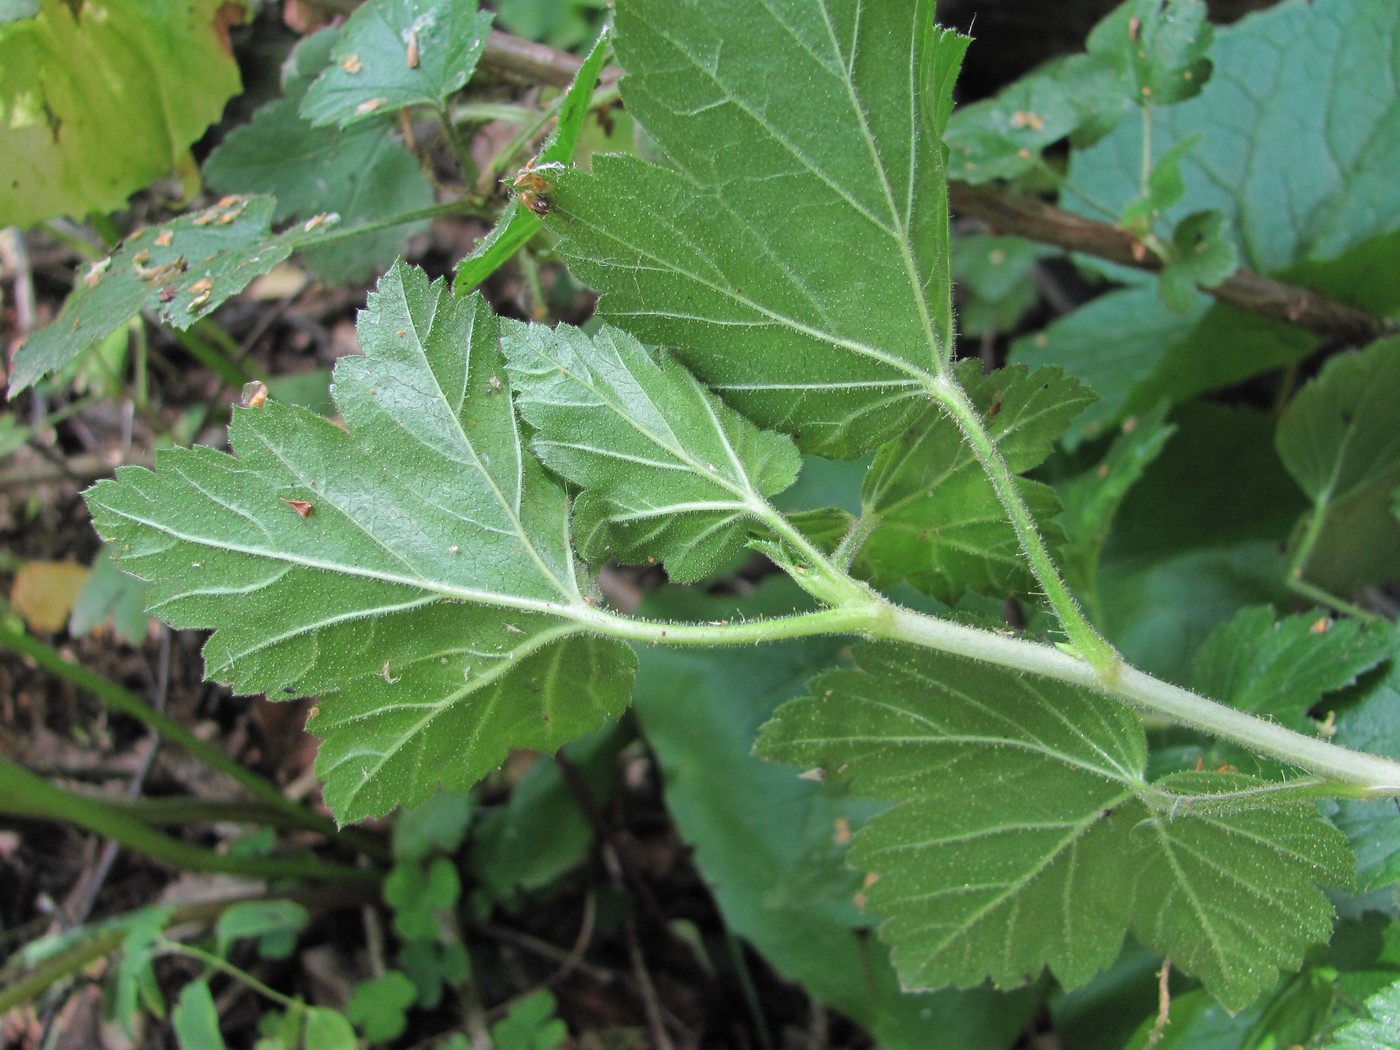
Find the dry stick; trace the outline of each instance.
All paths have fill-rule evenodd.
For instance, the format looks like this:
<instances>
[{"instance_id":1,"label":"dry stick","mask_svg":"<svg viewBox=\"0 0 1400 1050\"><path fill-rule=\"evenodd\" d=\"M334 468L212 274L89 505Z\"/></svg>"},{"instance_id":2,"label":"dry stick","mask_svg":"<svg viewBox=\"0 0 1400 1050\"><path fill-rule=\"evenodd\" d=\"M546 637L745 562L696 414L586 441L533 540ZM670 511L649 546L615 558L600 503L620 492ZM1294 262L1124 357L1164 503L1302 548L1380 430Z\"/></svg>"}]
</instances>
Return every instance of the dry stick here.
<instances>
[{"instance_id":1,"label":"dry stick","mask_svg":"<svg viewBox=\"0 0 1400 1050\"><path fill-rule=\"evenodd\" d=\"M979 218L995 231L1055 246L1149 272L1160 271L1164 264L1125 229L1075 214L1037 199L989 185L973 186L957 182L949 182L950 207L961 214ZM1285 322L1326 337L1354 344L1366 343L1397 331L1395 323L1311 290L1290 285L1242 268L1216 287L1201 289L1225 304Z\"/></svg>"}]
</instances>

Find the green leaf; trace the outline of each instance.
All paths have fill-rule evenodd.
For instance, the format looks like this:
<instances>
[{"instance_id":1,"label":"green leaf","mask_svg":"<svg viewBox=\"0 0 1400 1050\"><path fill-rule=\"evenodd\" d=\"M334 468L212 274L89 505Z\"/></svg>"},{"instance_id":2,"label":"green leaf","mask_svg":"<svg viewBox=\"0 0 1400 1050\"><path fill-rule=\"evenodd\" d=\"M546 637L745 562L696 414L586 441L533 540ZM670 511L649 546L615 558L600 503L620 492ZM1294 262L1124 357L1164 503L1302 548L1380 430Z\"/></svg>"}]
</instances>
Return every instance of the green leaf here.
<instances>
[{"instance_id":1,"label":"green leaf","mask_svg":"<svg viewBox=\"0 0 1400 1050\"><path fill-rule=\"evenodd\" d=\"M275 204L269 197L230 197L209 208L132 234L106 259L88 268L52 323L31 337L16 355L10 378L11 396L68 363L145 309L176 328L187 328L289 255L296 245L292 239L272 239L269 226Z\"/></svg>"},{"instance_id":2,"label":"green leaf","mask_svg":"<svg viewBox=\"0 0 1400 1050\"><path fill-rule=\"evenodd\" d=\"M863 513L874 527L861 553L859 566L882 589L906 579L927 594L952 605L967 587L990 593L1028 588L1034 584L1021 556L1019 544L992 487L955 423L936 407L928 407L922 418L877 454L863 486ZM1079 383L1050 368L1033 372L1015 366L982 376L980 361L968 360L954 369L1013 471L1020 472L1038 466L1050 452L1053 441L1092 397ZM1035 518L1048 525L1060 509L1051 490L1042 484L1021 478L1018 485Z\"/></svg>"},{"instance_id":3,"label":"green leaf","mask_svg":"<svg viewBox=\"0 0 1400 1050\"><path fill-rule=\"evenodd\" d=\"M1040 998L1036 990L1005 994L990 990L902 994L884 946L866 936L867 919L851 901L860 890L860 877L846 865L846 840L876 809L828 783L794 777L791 771L752 756L753 737L781 700L798 694L806 677L835 660L845 643L841 638L816 638L728 652L721 663L696 650L648 649L641 653L634 710L662 772L667 806L730 930L750 943L784 977L866 1027L885 1050L924 1050L931 1046L992 1048L1009 1046ZM656 618L708 621L781 615L811 603L790 580L772 578L744 600L667 588L648 597L641 612Z\"/></svg>"},{"instance_id":4,"label":"green leaf","mask_svg":"<svg viewBox=\"0 0 1400 1050\"><path fill-rule=\"evenodd\" d=\"M474 803L468 795L448 791L439 791L417 806L400 814L393 824L393 853L399 860L420 861L432 851L450 855L455 853L464 838L474 810Z\"/></svg>"},{"instance_id":5,"label":"green leaf","mask_svg":"<svg viewBox=\"0 0 1400 1050\"><path fill-rule=\"evenodd\" d=\"M301 115L317 126L334 122L343 127L370 117L421 104L445 111L447 99L466 84L483 53L492 15L478 12L476 0L373 0L353 12L332 54L333 62L310 87L301 106Z\"/></svg>"},{"instance_id":6,"label":"green leaf","mask_svg":"<svg viewBox=\"0 0 1400 1050\"><path fill-rule=\"evenodd\" d=\"M59 0L40 0L37 17L0 21L0 156L5 158L4 193L0 195L0 226L25 226L63 214L77 216L120 209L130 194L186 163L186 150L222 112L225 102L241 88L227 35L230 25L246 17L242 3L205 0L173 5L127 0L90 0L80 6Z\"/></svg>"},{"instance_id":7,"label":"green leaf","mask_svg":"<svg viewBox=\"0 0 1400 1050\"><path fill-rule=\"evenodd\" d=\"M766 509L765 498L788 487L796 479L801 457L788 437L760 430L722 402L667 353L651 354L629 334L606 326L593 337L566 325L554 329L505 321L502 344L522 415L536 430L530 446L544 464L585 491L575 500L573 527L577 550L591 564L615 557L628 562L664 561L669 576L680 583L701 579L742 548L751 521Z\"/></svg>"},{"instance_id":8,"label":"green leaf","mask_svg":"<svg viewBox=\"0 0 1400 1050\"><path fill-rule=\"evenodd\" d=\"M864 646L856 653L860 669L832 671L812 681L812 697L785 706L763 732L759 748L773 759L817 765L850 782L858 793L895 802L857 836L851 860L867 872L868 893L906 987L967 986L988 978L1002 984L1020 983L1047 966L1066 987L1081 984L1115 958L1126 929L1201 981L1230 1009L1238 1009L1274 983L1277 969L1297 965L1304 948L1330 932L1333 911L1316 884L1346 885L1352 861L1340 835L1322 821L1311 803L1267 803L1257 790L1265 782L1237 775L1179 774L1149 785L1145 779L1146 745L1137 717L1126 707L1074 687L896 646Z\"/></svg>"},{"instance_id":9,"label":"green leaf","mask_svg":"<svg viewBox=\"0 0 1400 1050\"><path fill-rule=\"evenodd\" d=\"M1233 384L1252 375L1299 361L1318 345L1319 338L1296 327L1212 302L1205 294L1193 291L1190 312L1183 313L1163 302L1152 286L1116 290L1096 299L1038 332L1014 341L1010 359L1033 368L1053 364L1088 385L1100 398L1081 415L1064 442L1071 447L1134 414L1148 411L1164 399L1176 405L1206 391ZM1219 352L1222 345L1231 347L1228 355Z\"/></svg>"},{"instance_id":10,"label":"green leaf","mask_svg":"<svg viewBox=\"0 0 1400 1050\"><path fill-rule=\"evenodd\" d=\"M1366 581L1386 582L1395 578L1400 556L1400 524L1390 512L1391 496L1400 480L1400 432L1395 425L1395 405L1400 402L1400 337L1376 342L1362 352L1333 356L1316 377L1300 390L1279 421L1276 443L1281 460L1314 504L1306 528L1313 530L1304 571L1307 578L1342 593Z\"/></svg>"},{"instance_id":11,"label":"green leaf","mask_svg":"<svg viewBox=\"0 0 1400 1050\"><path fill-rule=\"evenodd\" d=\"M1400 882L1400 814L1393 800L1370 801L1339 800L1333 821L1350 841L1357 854L1357 878L1360 889L1371 890ZM1400 640L1393 642L1391 662L1385 674L1369 688L1361 701L1353 708L1340 712L1337 718L1336 743L1393 758L1400 758Z\"/></svg>"},{"instance_id":12,"label":"green leaf","mask_svg":"<svg viewBox=\"0 0 1400 1050\"><path fill-rule=\"evenodd\" d=\"M666 346L731 405L763 427L793 433L804 449L846 459L873 448L905 426L923 407L929 375L942 369L952 350L947 209L941 135L951 103L951 83L968 41L933 25L933 3L920 0L861 5L829 0L798 6L720 0L702 5L677 5L666 0L624 0L616 14L624 100L673 167L665 168L628 157L594 157L593 173L560 172L548 221L575 275L604 292L601 314L647 343Z\"/></svg>"},{"instance_id":13,"label":"green leaf","mask_svg":"<svg viewBox=\"0 0 1400 1050\"><path fill-rule=\"evenodd\" d=\"M972 185L1030 174L1046 166L1041 153L1045 147L1068 136L1075 145L1090 143L1113 130L1129 107L1131 91L1125 76L1100 57L1080 54L1053 60L1020 79L991 99L960 107L951 115L945 139L950 152L949 171L952 177Z\"/></svg>"},{"instance_id":14,"label":"green leaf","mask_svg":"<svg viewBox=\"0 0 1400 1050\"><path fill-rule=\"evenodd\" d=\"M459 295L473 291L531 239L542 227L541 217L529 209L519 206L518 197L512 199L491 231L473 253L458 262L453 290ZM610 33L601 34L581 66L561 105L554 131L536 159L538 164L568 164L572 159L587 116L599 75L611 51Z\"/></svg>"},{"instance_id":15,"label":"green leaf","mask_svg":"<svg viewBox=\"0 0 1400 1050\"><path fill-rule=\"evenodd\" d=\"M68 630L73 637L82 637L108 624L116 637L129 644L141 644L149 634L149 619L146 613L146 588L142 583L119 571L112 562L108 548L104 545L94 559L89 576L72 611Z\"/></svg>"},{"instance_id":16,"label":"green leaf","mask_svg":"<svg viewBox=\"0 0 1400 1050\"><path fill-rule=\"evenodd\" d=\"M958 108L950 120L946 139L950 154L950 172L960 180L974 185L1001 179L1013 179L1044 167L1043 150L1068 136L1080 126L1083 114L1077 98L1078 82L1064 82L1049 73L1042 72L1022 78L989 99Z\"/></svg>"},{"instance_id":17,"label":"green leaf","mask_svg":"<svg viewBox=\"0 0 1400 1050\"><path fill-rule=\"evenodd\" d=\"M1164 106L1196 96L1211 75L1212 63L1205 56L1213 40L1213 28L1207 21L1207 6L1204 0L1127 0L1094 28L1087 41L1087 51L1125 73L1134 86L1133 99L1142 107Z\"/></svg>"},{"instance_id":18,"label":"green leaf","mask_svg":"<svg viewBox=\"0 0 1400 1050\"><path fill-rule=\"evenodd\" d=\"M462 791L500 762L509 746L553 749L625 708L634 658L628 646L587 636L583 624L594 616L568 543L568 505L564 491L525 452L497 344L496 321L480 298L457 300L421 272L399 264L384 277L358 322L363 357L342 359L336 370L335 399L350 433L311 413L273 403L237 412L229 433L234 456L203 449L162 452L155 473L133 467L91 489L87 497L99 532L113 540L121 568L152 581L153 609L173 624L218 628L204 651L209 673L241 690L282 696L324 693L310 728L325 739L316 765L339 819L350 820L421 802L440 784Z\"/></svg>"},{"instance_id":19,"label":"green leaf","mask_svg":"<svg viewBox=\"0 0 1400 1050\"><path fill-rule=\"evenodd\" d=\"M273 221L333 214L344 224L372 221L427 207L434 202L432 185L415 157L395 135L391 118L367 119L351 128L315 127L297 113L316 69L324 65L334 34L319 34L299 46L284 82L285 96L260 108L249 123L233 130L207 158L203 171L211 185L229 193L269 193L278 199ZM386 228L304 251L307 263L322 281L333 284L358 282L387 268L403 250L409 236L425 227L422 223Z\"/></svg>"},{"instance_id":20,"label":"green leaf","mask_svg":"<svg viewBox=\"0 0 1400 1050\"><path fill-rule=\"evenodd\" d=\"M350 1021L337 1011L322 1007L308 1007L305 1011L305 1023L302 1046L307 1050L357 1050L359 1044Z\"/></svg>"},{"instance_id":21,"label":"green leaf","mask_svg":"<svg viewBox=\"0 0 1400 1050\"><path fill-rule=\"evenodd\" d=\"M360 982L355 986L345 1010L346 1017L358 1027L370 1042L381 1042L395 1039L407 1029L406 1011L416 1003L417 988L411 979L401 972L391 969L378 979Z\"/></svg>"},{"instance_id":22,"label":"green leaf","mask_svg":"<svg viewBox=\"0 0 1400 1050\"><path fill-rule=\"evenodd\" d=\"M497 1050L554 1050L565 1043L568 1035L567 1028L562 1021L555 1017L556 1002L554 996L546 989L540 989L518 1000L512 1004L505 1018L492 1026L490 1033L492 1041Z\"/></svg>"},{"instance_id":23,"label":"green leaf","mask_svg":"<svg viewBox=\"0 0 1400 1050\"><path fill-rule=\"evenodd\" d=\"M1352 1021L1337 1032L1335 1037L1327 1044L1328 1050L1388 1050L1400 1044L1400 981L1378 992L1366 1001L1366 1007L1369 1017Z\"/></svg>"},{"instance_id":24,"label":"green leaf","mask_svg":"<svg viewBox=\"0 0 1400 1050\"><path fill-rule=\"evenodd\" d=\"M384 882L384 898L394 912L394 926L397 933L406 940L416 939L433 940L438 938L440 925L439 913L449 913L457 903L461 889L460 878L452 862L445 857L437 857L425 868L416 862L402 861L395 866Z\"/></svg>"},{"instance_id":25,"label":"green leaf","mask_svg":"<svg viewBox=\"0 0 1400 1050\"><path fill-rule=\"evenodd\" d=\"M1257 607L1243 610L1230 622L1215 631L1197 653L1193 688L1198 692L1305 732L1314 729L1308 713L1327 694L1353 684L1361 674L1387 659L1395 640L1390 628L1351 620L1333 621L1313 615L1299 615L1277 620L1272 608Z\"/></svg>"},{"instance_id":26,"label":"green leaf","mask_svg":"<svg viewBox=\"0 0 1400 1050\"><path fill-rule=\"evenodd\" d=\"M309 914L303 905L290 900L253 900L233 904L221 914L216 925L217 954L224 955L233 941L285 932L294 934L300 932L309 922Z\"/></svg>"},{"instance_id":27,"label":"green leaf","mask_svg":"<svg viewBox=\"0 0 1400 1050\"><path fill-rule=\"evenodd\" d=\"M1020 319L1037 301L1038 295L1032 272L1038 260L1051 252L1044 246L1016 237L974 235L956 238L953 247L953 268L957 284L959 331L965 335L980 335L986 332L1004 332L1015 328Z\"/></svg>"},{"instance_id":28,"label":"green leaf","mask_svg":"<svg viewBox=\"0 0 1400 1050\"><path fill-rule=\"evenodd\" d=\"M171 1017L171 1022L178 1045L184 1050L222 1050L226 1045L221 1035L219 1015L208 982L201 980L189 982L182 990Z\"/></svg>"},{"instance_id":29,"label":"green leaf","mask_svg":"<svg viewBox=\"0 0 1400 1050\"><path fill-rule=\"evenodd\" d=\"M506 801L485 811L473 831L469 863L479 887L474 896L476 905L488 908L500 903L510 908L518 906L521 895L542 890L586 859L597 832L562 773L560 763L540 758L513 787ZM566 744L562 753L586 785L593 800L603 806L613 790L619 752L628 737L612 728Z\"/></svg>"},{"instance_id":30,"label":"green leaf","mask_svg":"<svg viewBox=\"0 0 1400 1050\"><path fill-rule=\"evenodd\" d=\"M1145 415L1125 421L1103 459L1095 468L1056 486L1056 490L1063 507L1062 520L1067 540L1061 552L1066 580L1077 590L1096 599L1099 564L1117 513L1128 493L1160 454L1177 427L1167 423L1164 403Z\"/></svg>"}]
</instances>

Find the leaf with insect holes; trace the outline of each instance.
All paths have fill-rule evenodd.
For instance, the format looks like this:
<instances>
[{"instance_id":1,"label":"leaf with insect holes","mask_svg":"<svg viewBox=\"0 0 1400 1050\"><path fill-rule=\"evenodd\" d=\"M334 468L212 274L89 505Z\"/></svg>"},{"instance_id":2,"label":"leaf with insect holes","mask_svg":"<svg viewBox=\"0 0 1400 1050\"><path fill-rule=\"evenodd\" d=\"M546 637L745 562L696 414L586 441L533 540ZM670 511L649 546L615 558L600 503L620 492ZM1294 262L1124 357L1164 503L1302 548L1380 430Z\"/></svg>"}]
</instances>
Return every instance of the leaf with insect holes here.
<instances>
[{"instance_id":1,"label":"leaf with insect holes","mask_svg":"<svg viewBox=\"0 0 1400 1050\"><path fill-rule=\"evenodd\" d=\"M701 578L739 551L756 516L766 508L766 497L788 487L796 478L801 460L792 440L783 435L761 430L719 400L667 353L651 353L627 333L607 327L592 337L572 326L549 328L506 321L502 343L522 414L536 431L530 446L543 463L584 490L575 502L573 529L577 548L584 559L595 564L614 556L626 562L663 561L670 576L681 583Z\"/></svg>"},{"instance_id":2,"label":"leaf with insect holes","mask_svg":"<svg viewBox=\"0 0 1400 1050\"><path fill-rule=\"evenodd\" d=\"M763 730L758 749L772 760L820 766L862 795L894 802L855 837L850 861L866 872L866 892L906 988L1022 983L1047 967L1067 988L1082 984L1115 959L1127 930L1201 981L1229 1008L1238 1009L1274 983L1279 968L1297 964L1304 949L1330 932L1333 910L1317 885L1348 885L1351 858L1340 835L1323 821L1311 802L1269 802L1265 782L1235 774L1185 774L1147 783L1145 734L1131 709L1082 689L914 648L869 644L856 651L857 668L827 672L810 683L811 697L786 704Z\"/></svg>"},{"instance_id":3,"label":"leaf with insect holes","mask_svg":"<svg viewBox=\"0 0 1400 1050\"><path fill-rule=\"evenodd\" d=\"M341 359L333 393L349 433L313 413L272 402L237 412L229 433L234 456L203 448L161 452L154 472L128 467L87 493L95 524L124 570L150 580L152 610L175 626L216 628L205 650L208 673L244 693L265 691L274 696L324 694L309 728L325 739L316 766L339 820L356 820L428 798L438 784L464 790L501 761L509 747L555 748L624 709L635 658L621 643L586 636L579 621L591 611L569 544L567 495L527 452L514 415L494 317L480 298L456 299L443 284L400 262L383 277L358 322L363 357Z\"/></svg>"},{"instance_id":4,"label":"leaf with insect holes","mask_svg":"<svg viewBox=\"0 0 1400 1050\"><path fill-rule=\"evenodd\" d=\"M269 229L275 202L269 197L228 197L211 207L132 234L108 257L83 272L55 321L31 337L16 355L10 377L11 397L72 360L146 309L174 327L185 329L291 254L296 245L295 237L273 237Z\"/></svg>"},{"instance_id":5,"label":"leaf with insect holes","mask_svg":"<svg viewBox=\"0 0 1400 1050\"><path fill-rule=\"evenodd\" d=\"M592 173L560 172L547 221L575 275L603 292L603 317L650 344L666 346L723 398L762 427L793 433L805 450L846 458L874 448L915 418L925 403L927 378L945 366L953 346L947 202L941 136L951 104L951 85L968 40L934 25L932 0L906 0L861 4L843 0L771 5L740 0L677 4L670 0L623 0L617 7L618 56L625 71L623 99L671 166L620 156L595 156Z\"/></svg>"},{"instance_id":6,"label":"leaf with insect holes","mask_svg":"<svg viewBox=\"0 0 1400 1050\"><path fill-rule=\"evenodd\" d=\"M927 407L919 420L877 454L863 485L863 514L873 527L857 566L883 589L904 580L942 601L954 603L966 588L990 592L1029 588L1034 584L1021 556L1017 538L990 483L955 423L935 407ZM1029 470L1044 460L1061 430L1093 398L1083 386L1050 367L1032 373L1022 368L1008 368L983 376L980 361L968 360L954 369L1013 471ZM1053 540L1060 534L1050 521L1060 510L1052 490L1040 482L1019 479L1021 495Z\"/></svg>"},{"instance_id":7,"label":"leaf with insect holes","mask_svg":"<svg viewBox=\"0 0 1400 1050\"><path fill-rule=\"evenodd\" d=\"M468 82L483 52L493 16L478 12L476 0L370 0L352 13L332 54L332 62L310 87L301 105L301 114L315 126L335 122L341 126L420 104L443 110L449 97Z\"/></svg>"},{"instance_id":8,"label":"leaf with insect holes","mask_svg":"<svg viewBox=\"0 0 1400 1050\"><path fill-rule=\"evenodd\" d=\"M414 155L397 136L397 122L388 116L360 122L349 128L313 127L297 110L313 77L327 65L339 32L327 29L301 42L283 66L283 96L259 108L248 123L232 130L206 160L203 171L210 185L228 193L269 193L277 198L274 222L295 218L314 224L317 216L334 215L341 226L374 221L432 205L433 186ZM306 262L320 280L331 285L359 281L385 270L404 250L409 237L427 227L425 222L392 226L303 251Z\"/></svg>"}]
</instances>

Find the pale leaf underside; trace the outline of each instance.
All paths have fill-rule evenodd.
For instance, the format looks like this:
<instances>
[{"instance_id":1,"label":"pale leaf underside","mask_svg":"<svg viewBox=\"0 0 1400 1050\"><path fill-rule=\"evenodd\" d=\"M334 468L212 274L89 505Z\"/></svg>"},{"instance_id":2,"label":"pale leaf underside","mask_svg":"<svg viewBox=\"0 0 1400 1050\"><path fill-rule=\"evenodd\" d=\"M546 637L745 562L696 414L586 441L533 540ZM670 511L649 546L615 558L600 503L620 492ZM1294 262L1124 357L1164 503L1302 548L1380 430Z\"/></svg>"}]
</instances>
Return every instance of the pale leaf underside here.
<instances>
[{"instance_id":1,"label":"pale leaf underside","mask_svg":"<svg viewBox=\"0 0 1400 1050\"><path fill-rule=\"evenodd\" d=\"M1046 966L1068 987L1081 984L1115 959L1127 930L1201 980L1228 1008L1239 1008L1274 983L1278 968L1296 964L1304 948L1330 931L1332 908L1317 886L1350 881L1350 859L1339 835L1306 803L1269 804L1252 793L1262 782L1236 774L1181 774L1148 785L1145 740L1136 715L1115 701L1077 689L931 653L892 646L866 646L856 653L860 669L831 672L812 682L813 698L788 704L765 729L759 748L772 759L818 765L850 780L859 793L896 802L856 837L851 860L866 871L869 905L882 917L905 986L973 985L987 979L1009 986L1033 978Z\"/></svg>"},{"instance_id":2,"label":"pale leaf underside","mask_svg":"<svg viewBox=\"0 0 1400 1050\"><path fill-rule=\"evenodd\" d=\"M508 746L554 747L625 707L633 656L622 644L581 636L572 614L586 607L569 545L567 496L524 449L499 352L496 320L480 298L457 300L418 271L398 265L381 281L358 325L365 356L340 362L334 392L350 434L313 414L271 403L237 413L229 436L235 456L204 449L162 453L155 472L130 468L88 493L95 523L127 570L152 580L152 607L173 625L217 628L205 652L211 674L241 689L279 696L325 692L311 727L327 737L317 766L339 818L356 819L420 800L440 781L463 789L499 763Z\"/></svg>"},{"instance_id":3,"label":"pale leaf underside","mask_svg":"<svg viewBox=\"0 0 1400 1050\"><path fill-rule=\"evenodd\" d=\"M783 435L761 431L709 392L692 375L667 355L653 356L629 334L607 327L593 337L568 326L551 329L507 323L503 343L522 415L536 430L530 446L546 465L585 489L575 502L574 532L577 550L591 564L616 556L627 561L663 560L672 579L686 581L703 577L740 549L750 523L768 496L792 484L800 464L796 447Z\"/></svg>"},{"instance_id":4,"label":"pale leaf underside","mask_svg":"<svg viewBox=\"0 0 1400 1050\"><path fill-rule=\"evenodd\" d=\"M592 175L568 171L557 180L553 226L576 274L604 292L603 315L644 340L670 348L720 395L759 425L792 433L807 450L852 457L890 437L920 409L928 377L941 369L952 344L946 191L940 143L952 78L967 41L933 27L933 4L924 0L858 5L831 2L695 4L635 0L618 6L618 46L627 104L673 167L620 157L597 157Z\"/></svg>"}]
</instances>

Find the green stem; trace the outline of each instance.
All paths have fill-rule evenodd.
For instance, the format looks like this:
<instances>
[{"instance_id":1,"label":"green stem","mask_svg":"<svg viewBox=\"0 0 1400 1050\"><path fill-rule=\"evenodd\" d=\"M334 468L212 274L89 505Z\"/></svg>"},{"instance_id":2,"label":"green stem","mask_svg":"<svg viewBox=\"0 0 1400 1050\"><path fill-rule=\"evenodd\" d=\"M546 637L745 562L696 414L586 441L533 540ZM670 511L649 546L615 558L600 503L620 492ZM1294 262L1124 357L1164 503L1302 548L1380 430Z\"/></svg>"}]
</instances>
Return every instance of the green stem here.
<instances>
[{"instance_id":1,"label":"green stem","mask_svg":"<svg viewBox=\"0 0 1400 1050\"><path fill-rule=\"evenodd\" d=\"M259 878L299 878L320 881L378 881L379 872L310 858L268 858L220 854L170 838L131 815L97 799L62 789L11 761L0 758L0 811L13 816L76 824L166 864L184 870L246 875Z\"/></svg>"},{"instance_id":2,"label":"green stem","mask_svg":"<svg viewBox=\"0 0 1400 1050\"><path fill-rule=\"evenodd\" d=\"M0 645L33 660L41 667L62 677L94 695L111 709L137 719L212 768L228 775L256 797L283 814L297 826L343 841L376 860L387 861L390 854L383 844L371 836L349 829L342 831L331 821L312 812L284 795L272 784L213 746L201 740L176 721L152 708L138 696L106 678L64 658L49 646L5 624L0 622Z\"/></svg>"},{"instance_id":3,"label":"green stem","mask_svg":"<svg viewBox=\"0 0 1400 1050\"><path fill-rule=\"evenodd\" d=\"M156 944L163 954L183 956L200 962L211 969L217 970L229 976L288 1010L305 1010L305 1004L273 989L250 974L216 955L193 946L170 940L162 937Z\"/></svg>"},{"instance_id":4,"label":"green stem","mask_svg":"<svg viewBox=\"0 0 1400 1050\"><path fill-rule=\"evenodd\" d=\"M236 361L240 347L221 328L206 319L202 320L189 329L180 329L172 326L167 329L172 338L193 357L232 388L239 389L253 378Z\"/></svg>"},{"instance_id":5,"label":"green stem","mask_svg":"<svg viewBox=\"0 0 1400 1050\"><path fill-rule=\"evenodd\" d=\"M97 959L118 950L127 936L130 918L138 913L129 913L63 935L65 939L79 937L73 946L42 957L20 976L17 967L8 964L0 973L0 1015L29 1002L59 981L75 976ZM295 901L313 909L321 909L371 903L379 897L378 886L339 884L306 891L276 893L275 898ZM193 923L206 923L216 919L229 908L242 902L273 899L274 894L254 893L213 901L204 901L172 907L163 925L167 929ZM20 949L11 959L19 959L27 949Z\"/></svg>"},{"instance_id":6,"label":"green stem","mask_svg":"<svg viewBox=\"0 0 1400 1050\"><path fill-rule=\"evenodd\" d=\"M456 215L486 215L475 202L464 199L444 203L401 213L372 221L347 226L333 225L329 227L322 225L314 231L294 237L295 248L299 250L335 242L368 233L426 219Z\"/></svg>"},{"instance_id":7,"label":"green stem","mask_svg":"<svg viewBox=\"0 0 1400 1050\"><path fill-rule=\"evenodd\" d=\"M951 374L928 379L929 392L954 421L973 450L999 499L1017 536L1022 551L1046 599L1056 614L1070 643L1094 669L1105 685L1111 686L1123 665L1122 659L1086 618L1059 573L1017 485L1017 481L985 427L976 408Z\"/></svg>"},{"instance_id":8,"label":"green stem","mask_svg":"<svg viewBox=\"0 0 1400 1050\"><path fill-rule=\"evenodd\" d=\"M1400 763L1346 748L1256 717L1159 680L1119 661L1110 680L1084 659L1048 645L986 631L903 608L870 591L870 597L835 608L765 620L728 623L695 624L639 621L593 609L589 625L603 634L649 644L681 646L747 645L818 635L847 634L908 643L1083 687L1224 739L1337 782L1347 797L1378 798L1400 795Z\"/></svg>"}]
</instances>

